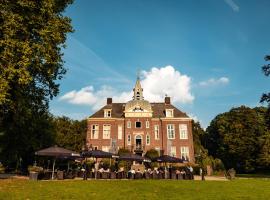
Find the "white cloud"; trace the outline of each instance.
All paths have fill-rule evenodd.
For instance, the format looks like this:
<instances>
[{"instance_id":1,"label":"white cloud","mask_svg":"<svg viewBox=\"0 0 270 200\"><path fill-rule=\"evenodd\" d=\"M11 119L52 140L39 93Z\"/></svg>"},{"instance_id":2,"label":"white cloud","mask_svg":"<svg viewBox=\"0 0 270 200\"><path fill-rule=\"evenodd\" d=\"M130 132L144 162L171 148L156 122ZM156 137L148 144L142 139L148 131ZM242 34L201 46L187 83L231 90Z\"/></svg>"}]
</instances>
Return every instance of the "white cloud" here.
<instances>
[{"instance_id":1,"label":"white cloud","mask_svg":"<svg viewBox=\"0 0 270 200\"><path fill-rule=\"evenodd\" d=\"M201 86L205 87L210 86L225 85L229 83L229 78L225 77L222 77L218 79L212 78L211 78L205 81L202 81L198 84Z\"/></svg>"},{"instance_id":2,"label":"white cloud","mask_svg":"<svg viewBox=\"0 0 270 200\"><path fill-rule=\"evenodd\" d=\"M172 102L185 104L186 103L193 103L194 97L191 93L191 78L186 75L182 75L179 71L177 71L171 66L167 66L162 68L153 68L149 71L142 71L142 78L141 83L144 90L144 95L145 99L151 102L163 102L165 95L172 97ZM89 86L82 88L78 91L74 90L67 93L60 97L60 101L66 101L73 104L83 105L87 105L91 106L92 110L96 110L105 105L106 99L108 97L112 97L114 102L126 102L132 99L133 94L132 89L127 92L121 92L109 86L103 85L100 90L95 90L93 86Z\"/></svg>"},{"instance_id":3,"label":"white cloud","mask_svg":"<svg viewBox=\"0 0 270 200\"><path fill-rule=\"evenodd\" d=\"M231 9L235 12L239 12L240 9L238 5L232 0L224 0L227 5L231 7Z\"/></svg>"}]
</instances>

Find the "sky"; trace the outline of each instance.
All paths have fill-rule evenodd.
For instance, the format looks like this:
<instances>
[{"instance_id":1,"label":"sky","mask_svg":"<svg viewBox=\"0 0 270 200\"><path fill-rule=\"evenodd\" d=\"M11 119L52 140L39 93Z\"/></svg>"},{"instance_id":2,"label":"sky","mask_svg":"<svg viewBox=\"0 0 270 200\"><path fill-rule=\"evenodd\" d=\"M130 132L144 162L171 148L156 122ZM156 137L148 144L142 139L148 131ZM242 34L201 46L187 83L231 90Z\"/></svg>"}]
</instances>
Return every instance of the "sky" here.
<instances>
[{"instance_id":1,"label":"sky","mask_svg":"<svg viewBox=\"0 0 270 200\"><path fill-rule=\"evenodd\" d=\"M86 118L105 105L106 97L112 97L114 102L126 102L132 99L132 90L135 84L138 72L144 89L144 97L151 102L163 102L165 95L170 96L174 105L194 119L200 122L205 129L214 117L235 107L243 105L251 107L262 106L259 102L261 94L270 90L270 79L264 76L260 67L265 64L264 56L270 53L270 28L269 24L270 14L270 0L264 0L112 0L76 0L73 4L67 8L64 14L72 19L72 24L75 32L68 35L66 43L67 47L63 49L65 65L67 72L64 79L60 81L60 94L50 102L51 112L58 116L64 115L74 119L81 119Z\"/></svg>"}]
</instances>

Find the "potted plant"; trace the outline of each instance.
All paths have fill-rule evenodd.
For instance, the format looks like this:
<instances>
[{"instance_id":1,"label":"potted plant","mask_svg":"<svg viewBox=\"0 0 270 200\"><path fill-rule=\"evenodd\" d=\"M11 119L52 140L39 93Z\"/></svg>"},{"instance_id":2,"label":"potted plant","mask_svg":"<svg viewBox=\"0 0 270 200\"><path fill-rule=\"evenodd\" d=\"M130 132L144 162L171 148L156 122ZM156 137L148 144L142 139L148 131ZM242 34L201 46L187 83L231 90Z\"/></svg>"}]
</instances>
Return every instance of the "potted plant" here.
<instances>
[{"instance_id":1,"label":"potted plant","mask_svg":"<svg viewBox=\"0 0 270 200\"><path fill-rule=\"evenodd\" d=\"M38 174L43 171L43 168L38 166L28 166L29 175L29 179L32 180L38 180Z\"/></svg>"}]
</instances>

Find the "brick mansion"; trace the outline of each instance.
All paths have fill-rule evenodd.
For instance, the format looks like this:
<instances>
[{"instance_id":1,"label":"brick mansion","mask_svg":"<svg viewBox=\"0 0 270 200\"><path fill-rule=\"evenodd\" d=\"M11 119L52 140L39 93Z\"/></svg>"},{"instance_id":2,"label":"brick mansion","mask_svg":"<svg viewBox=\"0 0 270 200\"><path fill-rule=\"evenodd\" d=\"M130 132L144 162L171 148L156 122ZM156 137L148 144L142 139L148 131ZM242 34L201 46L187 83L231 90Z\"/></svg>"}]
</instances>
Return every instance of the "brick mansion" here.
<instances>
[{"instance_id":1,"label":"brick mansion","mask_svg":"<svg viewBox=\"0 0 270 200\"><path fill-rule=\"evenodd\" d=\"M194 154L192 130L192 119L187 116L186 113L182 112L171 103L170 97L165 97L164 102L152 103L144 99L143 90L138 77L135 86L133 90L134 94L133 99L125 103L113 103L113 98L107 98L107 104L88 118L88 127L86 139L86 146L109 152L117 153L118 149L121 148L129 149L134 154L144 155L149 149L156 149L160 154L164 154L184 159L194 163Z\"/></svg>"}]
</instances>

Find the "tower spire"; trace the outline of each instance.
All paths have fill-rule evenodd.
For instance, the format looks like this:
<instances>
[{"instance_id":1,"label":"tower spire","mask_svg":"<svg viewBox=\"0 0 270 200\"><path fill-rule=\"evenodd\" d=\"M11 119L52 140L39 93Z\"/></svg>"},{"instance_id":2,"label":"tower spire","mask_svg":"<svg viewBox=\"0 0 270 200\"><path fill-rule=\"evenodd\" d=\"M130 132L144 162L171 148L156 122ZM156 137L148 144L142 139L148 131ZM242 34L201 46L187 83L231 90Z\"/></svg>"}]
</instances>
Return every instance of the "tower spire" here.
<instances>
[{"instance_id":1,"label":"tower spire","mask_svg":"<svg viewBox=\"0 0 270 200\"><path fill-rule=\"evenodd\" d=\"M137 78L135 86L133 90L134 92L133 100L142 100L144 99L143 94L143 88L141 86L139 74L139 69L137 72Z\"/></svg>"}]
</instances>

